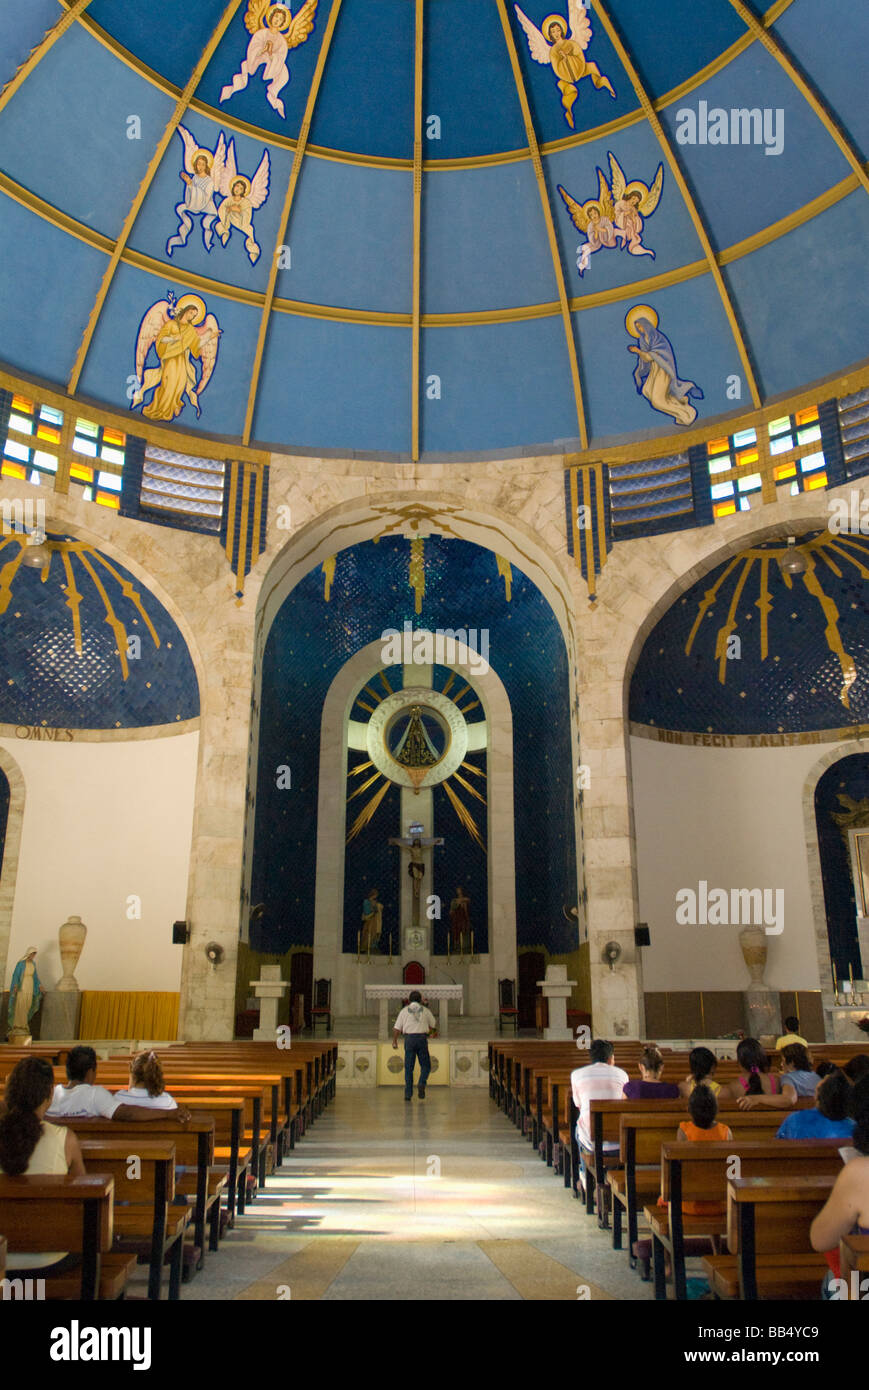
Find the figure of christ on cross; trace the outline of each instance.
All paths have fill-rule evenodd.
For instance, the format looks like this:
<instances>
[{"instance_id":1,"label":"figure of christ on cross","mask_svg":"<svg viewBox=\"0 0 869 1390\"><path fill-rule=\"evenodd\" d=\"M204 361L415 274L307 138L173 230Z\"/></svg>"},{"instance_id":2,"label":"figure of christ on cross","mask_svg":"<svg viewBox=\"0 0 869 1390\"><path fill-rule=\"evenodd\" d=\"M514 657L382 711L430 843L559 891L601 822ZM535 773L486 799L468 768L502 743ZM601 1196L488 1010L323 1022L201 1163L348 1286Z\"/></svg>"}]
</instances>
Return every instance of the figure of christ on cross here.
<instances>
[{"instance_id":1,"label":"figure of christ on cross","mask_svg":"<svg viewBox=\"0 0 869 1390\"><path fill-rule=\"evenodd\" d=\"M423 849L444 843L443 837L424 838L418 833L413 833L404 838L390 838L388 844L410 851L408 870L412 880L412 918L411 925L418 928L420 924L420 899L422 882L425 872L425 866L423 860ZM423 828L415 825L410 827L412 833Z\"/></svg>"}]
</instances>

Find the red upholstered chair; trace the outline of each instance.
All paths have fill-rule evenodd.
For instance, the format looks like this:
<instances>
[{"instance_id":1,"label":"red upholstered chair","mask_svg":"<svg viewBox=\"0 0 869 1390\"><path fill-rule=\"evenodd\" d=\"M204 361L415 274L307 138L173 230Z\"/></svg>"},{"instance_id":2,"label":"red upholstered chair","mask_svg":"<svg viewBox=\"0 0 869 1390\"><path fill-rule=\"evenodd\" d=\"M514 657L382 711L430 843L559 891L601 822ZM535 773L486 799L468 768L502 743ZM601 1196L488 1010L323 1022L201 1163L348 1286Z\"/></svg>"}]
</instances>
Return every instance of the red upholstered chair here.
<instances>
[{"instance_id":1,"label":"red upholstered chair","mask_svg":"<svg viewBox=\"0 0 869 1390\"><path fill-rule=\"evenodd\" d=\"M499 1004L499 1032L503 1032L504 1020L513 1024L514 1032L518 1034L518 1009L516 1005L515 979L504 978L498 980Z\"/></svg>"},{"instance_id":2,"label":"red upholstered chair","mask_svg":"<svg viewBox=\"0 0 869 1390\"><path fill-rule=\"evenodd\" d=\"M327 1033L331 1033L331 979L321 978L314 981L313 1005L311 1010L312 1018L312 1030L315 1034L318 1021L326 1020Z\"/></svg>"},{"instance_id":3,"label":"red upholstered chair","mask_svg":"<svg viewBox=\"0 0 869 1390\"><path fill-rule=\"evenodd\" d=\"M419 986L425 983L425 970L421 963L413 961L406 964L403 971L403 983L416 986Z\"/></svg>"}]
</instances>

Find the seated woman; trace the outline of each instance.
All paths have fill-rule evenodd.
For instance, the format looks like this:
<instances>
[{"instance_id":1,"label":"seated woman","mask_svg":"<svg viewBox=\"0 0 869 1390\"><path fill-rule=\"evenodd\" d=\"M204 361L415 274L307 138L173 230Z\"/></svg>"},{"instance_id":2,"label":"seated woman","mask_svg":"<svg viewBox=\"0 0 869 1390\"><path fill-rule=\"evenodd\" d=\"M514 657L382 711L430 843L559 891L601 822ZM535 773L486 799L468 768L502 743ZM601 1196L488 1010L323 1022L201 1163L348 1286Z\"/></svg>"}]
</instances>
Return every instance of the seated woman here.
<instances>
[{"instance_id":1,"label":"seated woman","mask_svg":"<svg viewBox=\"0 0 869 1390\"><path fill-rule=\"evenodd\" d=\"M0 1118L0 1173L9 1176L57 1175L86 1176L78 1138L71 1129L54 1125L44 1120L54 1091L53 1069L47 1060L37 1057L20 1060L7 1079L4 1110ZM22 1253L11 1252L6 1277L38 1271L40 1276L61 1273L80 1264L80 1255L63 1252Z\"/></svg>"},{"instance_id":2,"label":"seated woman","mask_svg":"<svg viewBox=\"0 0 869 1390\"><path fill-rule=\"evenodd\" d=\"M131 1063L129 1088L115 1093L115 1099L125 1104L148 1108L166 1110L178 1110L177 1102L165 1089L162 1067L154 1051L140 1053Z\"/></svg>"},{"instance_id":3,"label":"seated woman","mask_svg":"<svg viewBox=\"0 0 869 1390\"><path fill-rule=\"evenodd\" d=\"M816 1090L816 1109L796 1111L784 1119L776 1134L777 1138L796 1139L850 1138L853 1133L855 1121L847 1115L852 1091L851 1083L842 1071L835 1069L822 1079Z\"/></svg>"},{"instance_id":4,"label":"seated woman","mask_svg":"<svg viewBox=\"0 0 869 1390\"><path fill-rule=\"evenodd\" d=\"M738 1102L741 1109L748 1109L760 1106L771 1108L792 1108L800 1097L814 1096L820 1079L813 1070L809 1054L801 1044L788 1044L781 1052L781 1090L779 1094L748 1094Z\"/></svg>"},{"instance_id":5,"label":"seated woman","mask_svg":"<svg viewBox=\"0 0 869 1390\"><path fill-rule=\"evenodd\" d=\"M715 1082L713 1078L717 1065L717 1059L715 1055L708 1047L699 1046L692 1049L689 1055L689 1076L679 1084L678 1090L681 1097L688 1098L698 1084L705 1084L717 1097L721 1088L719 1083Z\"/></svg>"},{"instance_id":6,"label":"seated woman","mask_svg":"<svg viewBox=\"0 0 869 1390\"><path fill-rule=\"evenodd\" d=\"M838 1243L842 1236L850 1234L869 1235L869 1077L864 1077L852 1089L848 1111L855 1122L852 1142L857 1154L839 1173L826 1204L814 1219L810 1231L810 1241L813 1250L824 1254L831 1269L822 1286L822 1296L829 1299L838 1296L831 1280L840 1278L839 1250Z\"/></svg>"},{"instance_id":7,"label":"seated woman","mask_svg":"<svg viewBox=\"0 0 869 1390\"><path fill-rule=\"evenodd\" d=\"M640 1080L629 1080L623 1088L624 1097L628 1099L679 1099L679 1086L661 1080L664 1063L663 1056L654 1045L650 1044L646 1048L639 1061Z\"/></svg>"},{"instance_id":8,"label":"seated woman","mask_svg":"<svg viewBox=\"0 0 869 1390\"><path fill-rule=\"evenodd\" d=\"M770 1075L770 1065L766 1051L755 1038L745 1038L739 1042L737 1049L737 1060L743 1074L734 1081L722 1085L719 1096L720 1100L737 1100L742 1104L746 1099L754 1102L755 1098L780 1094L781 1088L777 1078Z\"/></svg>"}]
</instances>

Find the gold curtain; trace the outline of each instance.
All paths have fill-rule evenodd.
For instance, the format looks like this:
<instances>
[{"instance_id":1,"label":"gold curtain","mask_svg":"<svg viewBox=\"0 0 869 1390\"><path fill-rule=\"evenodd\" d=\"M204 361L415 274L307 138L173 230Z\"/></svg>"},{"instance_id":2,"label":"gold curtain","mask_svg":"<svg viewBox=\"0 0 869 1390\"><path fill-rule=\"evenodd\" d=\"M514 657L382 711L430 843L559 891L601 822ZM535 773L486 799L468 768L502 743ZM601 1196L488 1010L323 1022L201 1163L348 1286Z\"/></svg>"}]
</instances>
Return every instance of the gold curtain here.
<instances>
[{"instance_id":1,"label":"gold curtain","mask_svg":"<svg viewBox=\"0 0 869 1390\"><path fill-rule=\"evenodd\" d=\"M81 1038L99 1039L106 1038L175 1040L177 1036L178 1015L180 995L175 992L83 991L79 1034Z\"/></svg>"}]
</instances>

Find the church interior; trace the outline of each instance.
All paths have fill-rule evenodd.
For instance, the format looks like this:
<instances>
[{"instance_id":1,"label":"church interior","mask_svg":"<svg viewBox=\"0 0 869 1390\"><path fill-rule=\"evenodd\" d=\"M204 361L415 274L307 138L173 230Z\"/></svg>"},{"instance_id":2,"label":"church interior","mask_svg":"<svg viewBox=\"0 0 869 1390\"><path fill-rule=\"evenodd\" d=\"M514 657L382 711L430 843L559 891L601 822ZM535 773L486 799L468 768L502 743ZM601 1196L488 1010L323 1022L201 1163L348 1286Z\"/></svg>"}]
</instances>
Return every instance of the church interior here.
<instances>
[{"instance_id":1,"label":"church interior","mask_svg":"<svg viewBox=\"0 0 869 1390\"><path fill-rule=\"evenodd\" d=\"M143 1300L587 1300L610 1303L819 1299L826 1270L869 1274L869 1218L831 1264L810 1242L841 1173L863 1171L857 1075L869 1045L869 375L865 285L869 208L869 120L863 68L869 17L846 0L584 0L522 0L148 0L0 0L0 1082L37 1057L64 1087L73 1048L94 1049L97 1086L125 1094L132 1058L155 1055L182 1120L73 1119L87 1172L114 1183L114 1230L49 1297ZM783 1084L782 1035L848 1085L856 1167L844 1166L834 1139L774 1139L784 1118L763 1094L809 1110L817 1097ZM37 1174L25 1219L0 1141L0 1277L52 1227ZM727 1144L683 1145L697 1048L713 1054ZM644 1083L684 1083L673 1099L629 1099L604 1089L586 1116L576 1069L610 1064ZM405 1011L428 1020L430 1073L407 1094ZM151 1136L148 1198L129 1184L118 1154L143 1127ZM777 1224L756 1219L752 1183L772 1183L784 1204ZM744 1152L743 1178L708 1159ZM763 1060L750 1068L736 1052L748 1037ZM681 1206L690 1184L715 1214Z\"/></svg>"}]
</instances>

